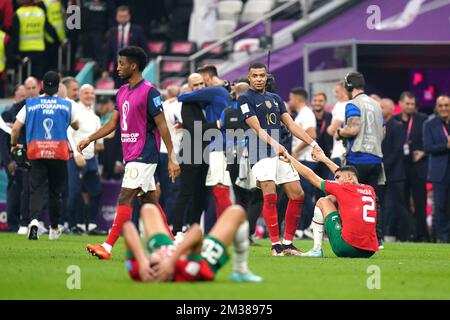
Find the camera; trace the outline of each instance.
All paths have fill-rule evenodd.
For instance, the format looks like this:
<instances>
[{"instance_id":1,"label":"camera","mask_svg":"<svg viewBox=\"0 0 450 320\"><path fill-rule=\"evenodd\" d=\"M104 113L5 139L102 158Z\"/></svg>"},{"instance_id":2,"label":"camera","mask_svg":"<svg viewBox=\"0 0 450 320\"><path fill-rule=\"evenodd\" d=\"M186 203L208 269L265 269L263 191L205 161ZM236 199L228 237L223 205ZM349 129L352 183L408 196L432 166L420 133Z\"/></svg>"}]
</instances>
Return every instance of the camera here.
<instances>
[{"instance_id":1,"label":"camera","mask_svg":"<svg viewBox=\"0 0 450 320\"><path fill-rule=\"evenodd\" d=\"M29 169L31 166L31 165L26 156L26 149L24 148L19 148L14 152L13 157L13 158L19 168Z\"/></svg>"}]
</instances>

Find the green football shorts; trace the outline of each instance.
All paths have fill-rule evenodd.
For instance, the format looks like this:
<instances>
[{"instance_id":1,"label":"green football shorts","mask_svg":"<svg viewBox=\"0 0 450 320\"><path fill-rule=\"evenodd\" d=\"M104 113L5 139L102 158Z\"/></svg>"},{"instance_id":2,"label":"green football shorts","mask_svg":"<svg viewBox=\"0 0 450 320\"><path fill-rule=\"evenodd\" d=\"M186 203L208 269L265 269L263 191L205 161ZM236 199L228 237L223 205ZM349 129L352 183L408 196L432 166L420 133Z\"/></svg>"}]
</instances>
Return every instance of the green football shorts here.
<instances>
[{"instance_id":1,"label":"green football shorts","mask_svg":"<svg viewBox=\"0 0 450 320\"><path fill-rule=\"evenodd\" d=\"M342 235L342 224L341 219L339 213L336 211L331 213L326 217L325 222L325 231L328 235L329 241L333 251L337 257L365 258L371 257L375 252L371 251L363 250L352 246L343 240Z\"/></svg>"}]
</instances>

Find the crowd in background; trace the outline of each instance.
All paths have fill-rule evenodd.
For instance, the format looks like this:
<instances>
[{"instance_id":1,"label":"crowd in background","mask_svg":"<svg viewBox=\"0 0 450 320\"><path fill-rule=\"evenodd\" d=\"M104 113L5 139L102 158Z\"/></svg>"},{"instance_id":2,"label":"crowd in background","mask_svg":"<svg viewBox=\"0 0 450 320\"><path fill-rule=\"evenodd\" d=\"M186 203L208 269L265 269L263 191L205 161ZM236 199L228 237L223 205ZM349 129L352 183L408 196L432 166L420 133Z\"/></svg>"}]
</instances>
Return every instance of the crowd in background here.
<instances>
[{"instance_id":1,"label":"crowd in background","mask_svg":"<svg viewBox=\"0 0 450 320\"><path fill-rule=\"evenodd\" d=\"M395 104L392 100L372 95L382 108L386 133L382 145L385 182L377 188L381 206L382 231L385 241L429 241L448 242L449 227L447 195L449 190L450 153L449 130L449 97L443 96L437 97L435 113L429 116L419 112L413 95L406 91L400 94L397 109L400 113L394 114ZM119 135L114 132L81 155L76 150L76 143L94 132L108 121L115 107L114 99L104 96L96 96L92 85L79 86L75 78L67 77L62 79L65 89L64 97L76 103L80 111L80 128L77 132L69 129L68 136L74 153L68 164L68 182L64 196L66 209L60 223L68 226L67 231L76 234L97 234L105 232L97 228L96 221L102 189L100 180L121 180L124 168L122 161ZM174 183L169 180L167 169L167 151L162 143L160 159L156 176L160 203L167 215L168 223L177 231L183 230L192 223L201 220L197 212L204 213L204 224L206 231L214 224L216 216L213 189L206 186L208 163L191 165L181 164L182 175ZM339 165L346 161L346 144L336 134L346 121L345 107L349 99L343 83L338 82L334 91L337 102L334 106L327 102L329 98L324 92L309 93L302 87L292 88L285 106L293 119L315 140L329 157ZM200 93L208 87L223 87L229 93L230 105L236 105L237 98L249 88L247 79L243 77L232 82L220 79L214 66L206 66L187 78L186 84L181 87L171 86L163 93L165 118L172 136L175 152L180 155L182 151L183 129L189 130L190 124L196 116L186 113L192 101L188 99L190 91ZM27 225L27 206L28 180L27 168L9 153L8 133L3 129L1 136L2 162L8 176L8 221L12 232ZM260 190L239 180L239 161L227 166L231 178L234 202L241 204L247 209L251 227L251 234L255 234L262 208L262 195ZM310 150L285 131L281 140L286 149L301 162L325 178L332 179L329 173L317 162L312 159ZM40 88L38 80L32 76L15 89L15 103L1 115L6 127L13 122L24 99L38 96ZM296 236L300 238L311 237L311 223L315 201L322 195L303 178L301 182L305 193L303 212ZM432 230L427 222L427 181L432 182L434 197ZM283 212L288 198L279 190L278 204L279 212ZM202 99L207 99L209 93L205 91ZM202 121L208 121L203 115L198 115Z\"/></svg>"}]
</instances>

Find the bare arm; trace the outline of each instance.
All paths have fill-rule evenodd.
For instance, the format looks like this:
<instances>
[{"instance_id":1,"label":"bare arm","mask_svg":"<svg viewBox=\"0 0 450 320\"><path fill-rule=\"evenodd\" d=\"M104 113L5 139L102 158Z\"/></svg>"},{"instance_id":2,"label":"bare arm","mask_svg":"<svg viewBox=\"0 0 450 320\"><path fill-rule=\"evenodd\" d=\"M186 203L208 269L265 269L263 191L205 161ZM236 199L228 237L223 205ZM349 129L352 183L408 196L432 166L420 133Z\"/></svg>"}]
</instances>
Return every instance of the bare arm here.
<instances>
[{"instance_id":1,"label":"bare arm","mask_svg":"<svg viewBox=\"0 0 450 320\"><path fill-rule=\"evenodd\" d=\"M125 239L125 243L128 250L132 252L139 266L139 273L142 281L149 281L154 280L156 276L156 272L150 267L149 262L145 254L145 252L141 244L140 238L137 230L133 223L128 221L123 226L123 234Z\"/></svg>"},{"instance_id":2,"label":"bare arm","mask_svg":"<svg viewBox=\"0 0 450 320\"><path fill-rule=\"evenodd\" d=\"M180 174L180 168L177 161L176 156L174 152L173 147L171 136L165 120L164 113L162 112L157 115L153 117L160 133L163 141L167 147L169 158L169 164L168 166L169 176L172 180L172 182L175 182L175 178Z\"/></svg>"},{"instance_id":3,"label":"bare arm","mask_svg":"<svg viewBox=\"0 0 450 320\"><path fill-rule=\"evenodd\" d=\"M85 148L92 142L98 140L96 139L102 138L108 135L115 130L119 122L119 114L117 110L114 110L111 117L109 121L97 131L88 137L88 139L83 140L78 144L77 149L80 153Z\"/></svg>"},{"instance_id":4,"label":"bare arm","mask_svg":"<svg viewBox=\"0 0 450 320\"><path fill-rule=\"evenodd\" d=\"M164 281L172 278L175 268L176 263L181 256L190 252L196 248L203 240L203 234L201 229L198 224L194 224L189 230L186 234L183 240L176 248L175 252L169 257L163 259L160 264L157 270L157 279L160 281Z\"/></svg>"},{"instance_id":5,"label":"bare arm","mask_svg":"<svg viewBox=\"0 0 450 320\"><path fill-rule=\"evenodd\" d=\"M245 120L247 124L255 132L258 137L267 143L270 144L276 153L279 154L283 153L286 149L282 146L275 140L269 135L267 133L264 129L261 128L258 118L255 116L251 116Z\"/></svg>"},{"instance_id":6,"label":"bare arm","mask_svg":"<svg viewBox=\"0 0 450 320\"><path fill-rule=\"evenodd\" d=\"M298 161L286 152L285 156L290 162L294 168L300 175L306 179L317 188L321 189L322 182L324 181L322 178L317 175L309 168L305 166Z\"/></svg>"},{"instance_id":7,"label":"bare arm","mask_svg":"<svg viewBox=\"0 0 450 320\"><path fill-rule=\"evenodd\" d=\"M305 130L295 123L291 116L287 113L283 113L281 116L281 121L285 124L288 129L294 136L298 138L304 142L308 145L311 145L314 141L314 140Z\"/></svg>"},{"instance_id":8,"label":"bare arm","mask_svg":"<svg viewBox=\"0 0 450 320\"><path fill-rule=\"evenodd\" d=\"M338 119L333 119L330 125L327 129L327 133L331 136L334 136L337 132L338 128L340 128L342 124L342 121Z\"/></svg>"},{"instance_id":9,"label":"bare arm","mask_svg":"<svg viewBox=\"0 0 450 320\"><path fill-rule=\"evenodd\" d=\"M359 116L353 116L348 118L345 127L341 130L339 132L340 137L346 138L350 138L356 136L359 132L361 128L361 120Z\"/></svg>"},{"instance_id":10,"label":"bare arm","mask_svg":"<svg viewBox=\"0 0 450 320\"><path fill-rule=\"evenodd\" d=\"M308 145L307 143L301 142L300 144L296 146L292 152L293 155L299 155L303 149L304 150ZM315 128L311 127L305 130L308 135L313 139L315 140L317 136L317 134Z\"/></svg>"},{"instance_id":11,"label":"bare arm","mask_svg":"<svg viewBox=\"0 0 450 320\"><path fill-rule=\"evenodd\" d=\"M12 128L10 140L12 148L14 148L17 144L21 128L22 128L24 124L17 120L16 120Z\"/></svg>"}]
</instances>

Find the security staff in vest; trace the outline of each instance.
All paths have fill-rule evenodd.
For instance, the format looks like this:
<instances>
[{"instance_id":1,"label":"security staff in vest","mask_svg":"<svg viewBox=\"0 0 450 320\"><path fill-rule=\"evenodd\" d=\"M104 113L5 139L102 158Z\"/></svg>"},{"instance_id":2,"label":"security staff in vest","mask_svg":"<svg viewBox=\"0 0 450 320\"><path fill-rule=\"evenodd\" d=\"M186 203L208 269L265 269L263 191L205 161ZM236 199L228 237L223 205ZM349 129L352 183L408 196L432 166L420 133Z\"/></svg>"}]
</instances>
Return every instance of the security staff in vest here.
<instances>
[{"instance_id":1,"label":"security staff in vest","mask_svg":"<svg viewBox=\"0 0 450 320\"><path fill-rule=\"evenodd\" d=\"M60 44L64 46L67 42L66 34L64 26L63 11L63 7L60 0L41 0L45 6L48 21L56 31ZM59 46L51 36L46 31L45 36L45 42L46 46L45 55L46 57L45 62L45 70L55 70L58 66L58 52Z\"/></svg>"},{"instance_id":2,"label":"security staff in vest","mask_svg":"<svg viewBox=\"0 0 450 320\"><path fill-rule=\"evenodd\" d=\"M13 53L21 64L26 57L31 61L31 71L32 75L40 79L44 73L45 43L45 33L48 33L50 37L54 40L56 45L60 46L60 41L57 33L54 28L47 19L45 5L42 3L35 4L33 0L17 0L21 6L16 10L16 14L13 19L13 24L11 34L11 45Z\"/></svg>"},{"instance_id":3,"label":"security staff in vest","mask_svg":"<svg viewBox=\"0 0 450 320\"><path fill-rule=\"evenodd\" d=\"M359 175L359 182L370 185L376 190L378 190L379 181L384 175L382 164L383 157L382 150L382 143L384 136L384 123L382 110L379 103L364 93L365 81L364 77L361 73L355 72L351 72L345 78L345 88L351 94L352 100L347 103L345 113L345 127L337 130L337 138L342 139L347 139L347 145L346 164L351 165L357 168ZM378 213L377 226L377 234L380 246L382 248L381 210L377 200L377 209ZM371 206L375 204L367 203Z\"/></svg>"},{"instance_id":4,"label":"security staff in vest","mask_svg":"<svg viewBox=\"0 0 450 320\"><path fill-rule=\"evenodd\" d=\"M6 48L7 44L9 41L9 37L4 31L0 29L0 98L4 98L5 88L5 84L4 80L5 78L6 62L7 52Z\"/></svg>"},{"instance_id":5,"label":"security staff in vest","mask_svg":"<svg viewBox=\"0 0 450 320\"><path fill-rule=\"evenodd\" d=\"M75 111L70 101L55 96L59 87L60 77L55 71L49 71L43 77L44 95L26 100L26 104L17 115L11 134L11 153L15 153L19 148L17 142L20 129L25 125L26 131L27 157L31 162L30 181L30 208L31 222L28 229L28 238L33 241L38 239L38 217L42 208L43 193L47 189L43 186L48 182L49 211L50 221L49 240L58 240L63 230L57 227L62 205L62 193L66 182L67 172L67 161L70 156L70 151L67 133L67 129L70 124L75 130L79 129Z\"/></svg>"}]
</instances>

